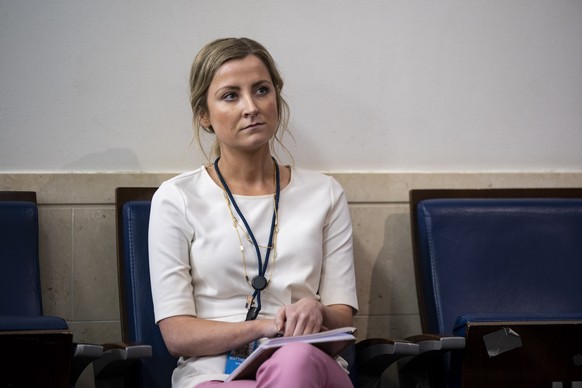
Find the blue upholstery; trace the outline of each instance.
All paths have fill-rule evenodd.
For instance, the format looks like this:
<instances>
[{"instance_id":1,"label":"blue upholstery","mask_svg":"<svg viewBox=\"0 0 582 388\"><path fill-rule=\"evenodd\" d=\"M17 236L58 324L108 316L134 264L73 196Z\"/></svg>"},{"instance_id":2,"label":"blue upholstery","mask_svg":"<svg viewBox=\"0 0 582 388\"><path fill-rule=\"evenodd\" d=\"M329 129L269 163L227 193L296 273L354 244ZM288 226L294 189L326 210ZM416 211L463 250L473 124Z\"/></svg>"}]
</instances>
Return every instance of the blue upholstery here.
<instances>
[{"instance_id":1,"label":"blue upholstery","mask_svg":"<svg viewBox=\"0 0 582 388\"><path fill-rule=\"evenodd\" d=\"M484 322L544 320L580 320L582 314L582 189L493 189L489 190L411 190L411 216L418 296L423 332L427 333L464 335L468 322ZM431 381L431 386L458 386L460 382L460 369L463 353L455 352L442 357L433 373L439 382Z\"/></svg>"},{"instance_id":2,"label":"blue upholstery","mask_svg":"<svg viewBox=\"0 0 582 388\"><path fill-rule=\"evenodd\" d=\"M422 201L417 205L418 234L418 277L422 284L421 309L425 310L426 327L429 332L440 333L452 333L455 321L459 315L473 313L566 315L582 312L582 199L438 199Z\"/></svg>"},{"instance_id":3,"label":"blue upholstery","mask_svg":"<svg viewBox=\"0 0 582 388\"><path fill-rule=\"evenodd\" d=\"M68 330L67 322L62 317L48 316L0 316L0 331L29 331L52 330Z\"/></svg>"},{"instance_id":4,"label":"blue upholstery","mask_svg":"<svg viewBox=\"0 0 582 388\"><path fill-rule=\"evenodd\" d=\"M72 335L65 320L59 317L43 316L39 261L39 241L38 212L35 192L1 192L0 199L0 349L0 373L2 386L30 386L61 387L69 384L73 387L76 380L71 378ZM31 197L35 200L20 200L21 197Z\"/></svg>"},{"instance_id":5,"label":"blue upholstery","mask_svg":"<svg viewBox=\"0 0 582 388\"><path fill-rule=\"evenodd\" d=\"M25 316L37 316L42 315L42 308L39 264L38 217L37 205L32 202L10 201L0 201L0 265L2 269L0 273L0 315Z\"/></svg>"},{"instance_id":6,"label":"blue upholstery","mask_svg":"<svg viewBox=\"0 0 582 388\"><path fill-rule=\"evenodd\" d=\"M59 317L43 316L42 300L40 280L39 253L38 209L35 202L25 201L0 201L0 330L67 330L68 326L65 320Z\"/></svg>"},{"instance_id":7,"label":"blue upholstery","mask_svg":"<svg viewBox=\"0 0 582 388\"><path fill-rule=\"evenodd\" d=\"M121 288L122 302L123 335L126 342L134 342L151 345L153 357L140 359L137 368L139 387L158 388L170 388L172 371L176 367L177 359L170 355L163 341L159 328L155 323L154 316L149 269L148 246L148 232L150 208L150 201L128 201L121 208L121 221L123 236L123 251Z\"/></svg>"}]
</instances>

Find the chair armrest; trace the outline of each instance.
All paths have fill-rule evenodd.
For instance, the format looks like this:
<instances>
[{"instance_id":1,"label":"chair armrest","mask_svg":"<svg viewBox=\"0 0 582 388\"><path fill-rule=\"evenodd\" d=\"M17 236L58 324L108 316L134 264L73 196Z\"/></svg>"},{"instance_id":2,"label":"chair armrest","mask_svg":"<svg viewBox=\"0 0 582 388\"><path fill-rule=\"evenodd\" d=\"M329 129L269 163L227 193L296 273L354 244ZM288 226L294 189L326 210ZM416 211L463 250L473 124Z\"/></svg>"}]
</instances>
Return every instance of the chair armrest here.
<instances>
[{"instance_id":1,"label":"chair armrest","mask_svg":"<svg viewBox=\"0 0 582 388\"><path fill-rule=\"evenodd\" d=\"M403 358L398 361L398 369L400 385L404 388L410 387L429 386L430 382L435 381L444 382L446 377L445 370L448 370L448 365L453 354L457 357L457 352L465 350L466 341L465 337L448 335L432 334L421 334L405 338L407 340L416 343L419 347L419 354L416 356Z\"/></svg>"},{"instance_id":2,"label":"chair armrest","mask_svg":"<svg viewBox=\"0 0 582 388\"><path fill-rule=\"evenodd\" d=\"M80 376L88 365L92 362L102 357L103 353L103 346L94 344L74 343L73 346L73 354L69 382L69 387L75 387L76 384Z\"/></svg>"},{"instance_id":3,"label":"chair armrest","mask_svg":"<svg viewBox=\"0 0 582 388\"><path fill-rule=\"evenodd\" d=\"M152 349L151 345L139 344L115 343L103 344L103 354L101 358L95 360L93 364L94 372L96 381L101 380L118 379L124 377L126 371L138 361L143 358L148 358L152 357Z\"/></svg>"},{"instance_id":4,"label":"chair armrest","mask_svg":"<svg viewBox=\"0 0 582 388\"><path fill-rule=\"evenodd\" d=\"M434 351L440 351L459 350L465 348L465 338L461 336L453 336L430 334L421 334L406 338L406 340L415 343L419 345L419 354Z\"/></svg>"},{"instance_id":5,"label":"chair armrest","mask_svg":"<svg viewBox=\"0 0 582 388\"><path fill-rule=\"evenodd\" d=\"M378 376L382 374L390 365L401 358L409 356L414 356L419 354L419 345L410 341L402 340L395 340L380 338L371 338L358 342L356 345L358 372L369 375Z\"/></svg>"}]
</instances>

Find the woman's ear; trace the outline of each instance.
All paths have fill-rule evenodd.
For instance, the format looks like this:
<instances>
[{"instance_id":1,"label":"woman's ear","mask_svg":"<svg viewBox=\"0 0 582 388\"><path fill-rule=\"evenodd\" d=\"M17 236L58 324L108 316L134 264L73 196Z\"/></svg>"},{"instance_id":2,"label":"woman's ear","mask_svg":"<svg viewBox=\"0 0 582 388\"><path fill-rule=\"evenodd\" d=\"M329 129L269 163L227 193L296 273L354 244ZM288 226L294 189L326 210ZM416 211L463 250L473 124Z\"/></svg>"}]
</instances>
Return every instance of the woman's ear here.
<instances>
[{"instance_id":1,"label":"woman's ear","mask_svg":"<svg viewBox=\"0 0 582 388\"><path fill-rule=\"evenodd\" d=\"M210 121L207 113L202 113L199 117L199 122L201 126L205 128L209 128L210 126Z\"/></svg>"}]
</instances>

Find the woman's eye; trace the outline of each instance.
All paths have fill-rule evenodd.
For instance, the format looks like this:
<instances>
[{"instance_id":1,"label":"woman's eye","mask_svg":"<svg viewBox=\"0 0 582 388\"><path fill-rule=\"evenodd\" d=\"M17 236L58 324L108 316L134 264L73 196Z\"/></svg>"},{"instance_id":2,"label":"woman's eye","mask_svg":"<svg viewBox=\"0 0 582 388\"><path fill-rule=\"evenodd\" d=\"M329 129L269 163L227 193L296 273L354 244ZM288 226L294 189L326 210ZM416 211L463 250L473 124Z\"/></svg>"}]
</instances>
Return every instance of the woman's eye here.
<instances>
[{"instance_id":1,"label":"woman's eye","mask_svg":"<svg viewBox=\"0 0 582 388\"><path fill-rule=\"evenodd\" d=\"M236 93L232 92L230 92L225 94L224 94L222 98L227 101L231 101L237 98Z\"/></svg>"},{"instance_id":2,"label":"woman's eye","mask_svg":"<svg viewBox=\"0 0 582 388\"><path fill-rule=\"evenodd\" d=\"M257 89L257 94L262 95L268 94L270 90L267 86L262 86Z\"/></svg>"}]
</instances>

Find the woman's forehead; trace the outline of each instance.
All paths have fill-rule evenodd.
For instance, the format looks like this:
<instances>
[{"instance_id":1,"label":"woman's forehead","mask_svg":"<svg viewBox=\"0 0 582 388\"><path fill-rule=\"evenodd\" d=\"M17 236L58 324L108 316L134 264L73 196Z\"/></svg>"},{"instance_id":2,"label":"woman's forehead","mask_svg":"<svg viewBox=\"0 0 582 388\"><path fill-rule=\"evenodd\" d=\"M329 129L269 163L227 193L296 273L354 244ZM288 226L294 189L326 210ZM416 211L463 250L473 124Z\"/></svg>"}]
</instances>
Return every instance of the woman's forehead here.
<instances>
[{"instance_id":1,"label":"woman's forehead","mask_svg":"<svg viewBox=\"0 0 582 388\"><path fill-rule=\"evenodd\" d=\"M225 82L238 84L249 80L253 80L262 79L270 82L271 80L270 74L267 68L262 61L256 56L251 54L243 58L230 60L224 63L215 73L211 83L211 84L221 84Z\"/></svg>"}]
</instances>

